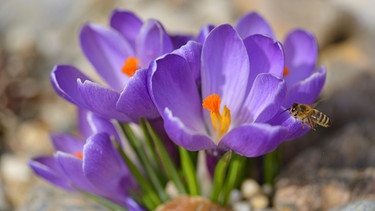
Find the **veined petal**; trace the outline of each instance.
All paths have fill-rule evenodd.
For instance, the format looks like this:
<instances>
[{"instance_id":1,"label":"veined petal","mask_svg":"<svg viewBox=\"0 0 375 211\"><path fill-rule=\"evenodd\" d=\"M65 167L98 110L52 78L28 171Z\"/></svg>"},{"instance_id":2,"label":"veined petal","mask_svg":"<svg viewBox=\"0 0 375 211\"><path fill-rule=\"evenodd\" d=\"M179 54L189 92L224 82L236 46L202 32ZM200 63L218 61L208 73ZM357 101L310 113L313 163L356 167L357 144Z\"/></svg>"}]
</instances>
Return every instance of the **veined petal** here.
<instances>
[{"instance_id":1,"label":"veined petal","mask_svg":"<svg viewBox=\"0 0 375 211\"><path fill-rule=\"evenodd\" d=\"M236 118L232 121L238 124L236 125L247 124L254 122L265 122L272 118L276 113L280 107L285 97L286 92L286 88L285 83L282 79L278 78L270 74L264 73L258 75L255 80L251 89L242 107L241 111L237 114Z\"/></svg>"},{"instance_id":2,"label":"veined petal","mask_svg":"<svg viewBox=\"0 0 375 211\"><path fill-rule=\"evenodd\" d=\"M241 126L233 129L225 136L222 139L219 143L219 147L233 150L234 153L248 157L255 157L263 155L276 149L287 134L287 130L285 127L277 126L272 126L268 124L258 123L253 123L255 124Z\"/></svg>"},{"instance_id":3,"label":"veined petal","mask_svg":"<svg viewBox=\"0 0 375 211\"><path fill-rule=\"evenodd\" d=\"M136 71L135 75L129 80L127 85L121 93L117 102L116 107L117 110L125 114L135 121L138 121L141 117L151 119L155 118L160 116L150 96L148 91L147 86L148 69L141 69Z\"/></svg>"},{"instance_id":4,"label":"veined petal","mask_svg":"<svg viewBox=\"0 0 375 211\"><path fill-rule=\"evenodd\" d=\"M109 135L105 133L99 133L92 136L88 139L83 151L83 170L84 174L89 181L95 186L99 189L106 192L109 190L116 191L114 195L122 190L124 191L121 193L125 194L125 187L120 187L121 180L124 175L124 169L120 159L116 157L117 153L114 148L110 139Z\"/></svg>"},{"instance_id":5,"label":"veined petal","mask_svg":"<svg viewBox=\"0 0 375 211\"><path fill-rule=\"evenodd\" d=\"M202 44L199 43L194 41L189 41L187 44L176 50L171 53L176 54L182 56L188 63L196 82L199 82L201 77L200 73L201 63L201 56Z\"/></svg>"},{"instance_id":6,"label":"veined petal","mask_svg":"<svg viewBox=\"0 0 375 211\"><path fill-rule=\"evenodd\" d=\"M249 36L256 34L260 34L266 36L267 36L276 41L275 36L271 27L264 18L257 13L256 12L253 12L245 14L244 15L240 17L236 25L236 29L241 37L244 39L248 37Z\"/></svg>"},{"instance_id":7,"label":"veined petal","mask_svg":"<svg viewBox=\"0 0 375 211\"><path fill-rule=\"evenodd\" d=\"M288 90L286 98L283 104L285 106L284 107L288 108L294 103L313 104L318 97L323 87L325 81L326 75L326 71L324 67L320 67L320 68L316 70L313 74L304 80L297 83Z\"/></svg>"},{"instance_id":8,"label":"veined petal","mask_svg":"<svg viewBox=\"0 0 375 211\"><path fill-rule=\"evenodd\" d=\"M268 122L272 125L286 127L288 131L288 133L285 138L285 141L292 140L300 137L307 133L309 130L310 132L310 127L306 126L303 126L300 120L298 120L289 113L289 112L282 109L279 109L278 114L274 116L275 117Z\"/></svg>"},{"instance_id":9,"label":"veined petal","mask_svg":"<svg viewBox=\"0 0 375 211\"><path fill-rule=\"evenodd\" d=\"M61 152L56 152L55 157L56 161L68 179L70 180L72 184L80 189L94 194L98 193L98 191L87 179L84 175L83 172L82 161L81 159L69 154Z\"/></svg>"},{"instance_id":10,"label":"veined petal","mask_svg":"<svg viewBox=\"0 0 375 211\"><path fill-rule=\"evenodd\" d=\"M189 35L186 35L179 34L175 35L170 35L170 38L173 44L173 49L177 49L184 45L189 41L194 39L193 36Z\"/></svg>"},{"instance_id":11,"label":"veined petal","mask_svg":"<svg viewBox=\"0 0 375 211\"><path fill-rule=\"evenodd\" d=\"M249 77L249 61L246 49L241 39L234 29L229 25L221 25L212 30L203 45L202 54L202 69L201 73L202 87L202 99L205 99L206 97L215 93L221 97L222 107L225 105L229 108L232 114L236 114L240 108L244 99Z\"/></svg>"},{"instance_id":12,"label":"veined petal","mask_svg":"<svg viewBox=\"0 0 375 211\"><path fill-rule=\"evenodd\" d=\"M31 160L28 163L32 170L39 176L45 179L51 183L65 189L69 191L74 191L74 190L70 185L70 181L66 178L53 157L39 157Z\"/></svg>"},{"instance_id":13,"label":"veined petal","mask_svg":"<svg viewBox=\"0 0 375 211\"><path fill-rule=\"evenodd\" d=\"M284 64L284 58L282 48L280 43L274 42L271 38L261 35L254 35L247 37L244 41L247 51L249 57L250 65L250 75L249 84L251 85L258 74L263 73L270 73L281 78L283 76ZM248 87L249 90L252 87Z\"/></svg>"},{"instance_id":14,"label":"veined petal","mask_svg":"<svg viewBox=\"0 0 375 211\"><path fill-rule=\"evenodd\" d=\"M133 12L126 10L122 10L116 9L112 14L110 20L110 26L120 32L125 39L132 45L133 49L135 48L135 42L136 38L139 33L143 23L142 20L137 17Z\"/></svg>"},{"instance_id":15,"label":"veined petal","mask_svg":"<svg viewBox=\"0 0 375 211\"><path fill-rule=\"evenodd\" d=\"M143 25L139 34L136 41L136 47L137 54L140 59L141 67L147 68L151 62L153 60L160 56L173 50L173 45L169 36L163 27L158 21L154 20L149 20Z\"/></svg>"},{"instance_id":16,"label":"veined petal","mask_svg":"<svg viewBox=\"0 0 375 211\"><path fill-rule=\"evenodd\" d=\"M87 120L92 132L90 136L93 134L101 133L105 133L112 137L113 137L119 142L121 142L121 139L116 128L113 123L109 120L99 116L91 112L90 111L87 115Z\"/></svg>"},{"instance_id":17,"label":"veined petal","mask_svg":"<svg viewBox=\"0 0 375 211\"><path fill-rule=\"evenodd\" d=\"M107 82L109 86L118 91L121 91L126 83L128 77L124 75L121 71L125 60L130 56L134 56L134 52L130 44L123 38L121 34L114 29L92 24L88 24L83 27L80 34L80 39L81 47L84 53L88 59L95 68L99 75Z\"/></svg>"},{"instance_id":18,"label":"veined petal","mask_svg":"<svg viewBox=\"0 0 375 211\"><path fill-rule=\"evenodd\" d=\"M303 80L312 74L316 64L317 59L318 47L316 40L314 36L308 32L303 30L295 30L288 35L284 43L285 62L285 66L289 69L289 75L285 77L288 87L292 86L294 84L299 81Z\"/></svg>"},{"instance_id":19,"label":"veined petal","mask_svg":"<svg viewBox=\"0 0 375 211\"><path fill-rule=\"evenodd\" d=\"M169 54L164 57L159 59L153 64L152 74L150 78L150 93L152 94L154 102L159 112L165 121L168 114L164 113L167 107L171 112L177 118L189 129L198 133L205 134L205 128L203 120L201 104L202 104L193 75L186 60L180 56L173 54Z\"/></svg>"},{"instance_id":20,"label":"veined petal","mask_svg":"<svg viewBox=\"0 0 375 211\"><path fill-rule=\"evenodd\" d=\"M205 25L207 26L203 26L200 31L199 35L197 37L196 41L203 44L208 35L215 27L214 25Z\"/></svg>"},{"instance_id":21,"label":"veined petal","mask_svg":"<svg viewBox=\"0 0 375 211\"><path fill-rule=\"evenodd\" d=\"M84 143L85 142L81 141L74 137L68 134L52 134L51 137L52 143L55 150L56 151L60 151L72 154L82 151Z\"/></svg>"},{"instance_id":22,"label":"veined petal","mask_svg":"<svg viewBox=\"0 0 375 211\"><path fill-rule=\"evenodd\" d=\"M65 99L70 102L78 106L80 106L85 107L86 105L81 98L77 88L77 81L79 80L83 81L90 80L87 76L74 67L69 65L56 65L53 69L50 76L51 83L56 92Z\"/></svg>"},{"instance_id":23,"label":"veined petal","mask_svg":"<svg viewBox=\"0 0 375 211\"><path fill-rule=\"evenodd\" d=\"M78 85L78 89L80 94L88 109L106 118L112 119L110 118L116 119L120 121L127 122L131 121L131 119L123 113L116 110L116 104L120 94L112 89L106 88L90 81L83 82L85 83L79 82Z\"/></svg>"},{"instance_id":24,"label":"veined petal","mask_svg":"<svg viewBox=\"0 0 375 211\"><path fill-rule=\"evenodd\" d=\"M214 143L209 137L204 134L198 132L198 131L191 129L191 125L187 125L187 123L183 122L179 117L174 115L170 109L166 108L163 114L164 121L164 125L165 129L172 141L173 141L178 145L183 147L188 150L194 151L203 150L214 149L217 147Z\"/></svg>"},{"instance_id":25,"label":"veined petal","mask_svg":"<svg viewBox=\"0 0 375 211\"><path fill-rule=\"evenodd\" d=\"M82 139L80 140L86 140L87 138L93 134L93 132L89 124L87 117L90 112L91 114L91 112L85 109L78 107L78 118L77 123L78 129Z\"/></svg>"}]
</instances>

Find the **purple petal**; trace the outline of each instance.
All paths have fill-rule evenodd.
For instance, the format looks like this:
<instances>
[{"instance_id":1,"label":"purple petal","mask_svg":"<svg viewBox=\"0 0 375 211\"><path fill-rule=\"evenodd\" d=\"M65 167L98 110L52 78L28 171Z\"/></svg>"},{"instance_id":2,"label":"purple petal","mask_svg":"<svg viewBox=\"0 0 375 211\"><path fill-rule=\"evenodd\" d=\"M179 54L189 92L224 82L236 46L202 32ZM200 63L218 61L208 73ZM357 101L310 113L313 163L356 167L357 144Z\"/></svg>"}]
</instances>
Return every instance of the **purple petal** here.
<instances>
[{"instance_id":1,"label":"purple petal","mask_svg":"<svg viewBox=\"0 0 375 211\"><path fill-rule=\"evenodd\" d=\"M202 69L201 73L202 85L202 98L205 99L206 97L215 93L221 97L222 103L222 108L225 104L230 109L232 114L236 114L238 111L244 99L249 77L249 61L245 47L241 39L234 29L229 25L221 25L211 31L203 46L202 53Z\"/></svg>"},{"instance_id":2,"label":"purple petal","mask_svg":"<svg viewBox=\"0 0 375 211\"><path fill-rule=\"evenodd\" d=\"M287 134L287 130L285 127L277 126L273 126L266 124L256 123L251 125L241 126L233 129L226 135L222 139L219 144L219 147L222 147L233 150L236 154L242 155L248 157L255 157L263 155L276 149Z\"/></svg>"},{"instance_id":3,"label":"purple petal","mask_svg":"<svg viewBox=\"0 0 375 211\"><path fill-rule=\"evenodd\" d=\"M66 178L53 157L39 157L29 161L29 165L35 173L36 174L46 180L55 185L70 191L74 191L74 190L70 185L70 181Z\"/></svg>"},{"instance_id":4,"label":"purple petal","mask_svg":"<svg viewBox=\"0 0 375 211\"><path fill-rule=\"evenodd\" d=\"M249 58L250 64L250 75L249 84L252 84L256 76L260 73L270 73L275 75L279 77L283 77L284 63L284 58L282 48L280 43L274 41L268 37L261 35L253 35L243 40L246 47Z\"/></svg>"},{"instance_id":5,"label":"purple petal","mask_svg":"<svg viewBox=\"0 0 375 211\"><path fill-rule=\"evenodd\" d=\"M95 83L88 81L81 83L83 82L78 83L78 89L84 102L85 102L89 110L90 110L106 118L111 119L111 118L116 119L120 121L127 122L131 121L131 119L123 113L116 110L116 104L120 94L117 92L108 88L103 87Z\"/></svg>"},{"instance_id":6,"label":"purple petal","mask_svg":"<svg viewBox=\"0 0 375 211\"><path fill-rule=\"evenodd\" d=\"M277 115L271 120L268 122L272 125L281 126L287 128L288 132L287 136L285 137L285 141L292 140L300 137L307 133L310 129L311 128L307 126L303 126L300 120L298 120L294 117L287 111L280 109Z\"/></svg>"},{"instance_id":7,"label":"purple petal","mask_svg":"<svg viewBox=\"0 0 375 211\"><path fill-rule=\"evenodd\" d=\"M186 44L188 41L193 40L193 36L187 35L171 35L170 37L173 44L173 48L176 49L177 49Z\"/></svg>"},{"instance_id":8,"label":"purple petal","mask_svg":"<svg viewBox=\"0 0 375 211\"><path fill-rule=\"evenodd\" d=\"M288 87L299 81L303 80L312 74L316 64L317 59L318 47L315 37L311 34L303 30L295 30L288 35L284 43L285 62L285 66L289 69L289 74L285 77Z\"/></svg>"},{"instance_id":9,"label":"purple petal","mask_svg":"<svg viewBox=\"0 0 375 211\"><path fill-rule=\"evenodd\" d=\"M153 60L160 56L173 50L173 45L170 38L166 32L163 27L158 21L154 20L148 20L143 26L136 41L137 50L137 54L140 59L141 67L147 68L151 62Z\"/></svg>"},{"instance_id":10,"label":"purple petal","mask_svg":"<svg viewBox=\"0 0 375 211\"><path fill-rule=\"evenodd\" d=\"M91 112L87 110L82 108L78 108L78 121L77 123L82 140L86 140L87 138L93 134L93 132L90 126L87 118L88 116Z\"/></svg>"},{"instance_id":11,"label":"purple petal","mask_svg":"<svg viewBox=\"0 0 375 211\"><path fill-rule=\"evenodd\" d=\"M68 134L53 134L52 136L51 134L52 143L55 150L56 151L60 151L65 152L71 154L78 153L76 152L81 152L83 148L84 142L79 140L76 138Z\"/></svg>"},{"instance_id":12,"label":"purple petal","mask_svg":"<svg viewBox=\"0 0 375 211\"><path fill-rule=\"evenodd\" d=\"M304 80L299 82L289 89L285 100L283 104L285 106L284 107L288 108L294 103L311 104L315 102L321 92L322 89L325 81L326 75L326 71L324 67L322 67L318 69L312 75Z\"/></svg>"},{"instance_id":13,"label":"purple petal","mask_svg":"<svg viewBox=\"0 0 375 211\"><path fill-rule=\"evenodd\" d=\"M202 45L199 43L193 41L189 41L187 44L176 50L173 53L181 56L187 61L190 67L190 69L193 73L193 77L194 77L196 82L200 81L200 77L201 77L200 73L201 63L201 55Z\"/></svg>"},{"instance_id":14,"label":"purple petal","mask_svg":"<svg viewBox=\"0 0 375 211\"><path fill-rule=\"evenodd\" d=\"M265 19L257 13L256 12L252 12L244 15L240 17L236 25L236 29L239 34L243 39L247 38L247 37L255 34L259 34L270 37L274 40L276 40L272 29Z\"/></svg>"},{"instance_id":15,"label":"purple petal","mask_svg":"<svg viewBox=\"0 0 375 211\"><path fill-rule=\"evenodd\" d=\"M237 125L250 123L255 122L266 122L276 114L281 106L281 104L285 98L286 90L285 84L283 80L276 77L270 74L264 74L264 73L257 76L252 87L250 92L243 105L241 110L236 117L237 119L233 119L233 122L237 123Z\"/></svg>"},{"instance_id":16,"label":"purple petal","mask_svg":"<svg viewBox=\"0 0 375 211\"><path fill-rule=\"evenodd\" d=\"M113 29L91 24L88 24L82 28L80 35L81 48L88 59L92 64L101 77L107 82L109 86L118 91L121 91L128 78L127 76L123 74L121 70L123 66L126 59L130 56L134 56L134 52L131 46L118 32Z\"/></svg>"},{"instance_id":17,"label":"purple petal","mask_svg":"<svg viewBox=\"0 0 375 211\"><path fill-rule=\"evenodd\" d=\"M138 35L143 24L142 20L138 18L135 14L130 11L126 10L122 10L116 9L112 14L110 21L110 23L111 27L115 29L121 33L128 42L132 45L133 49L135 48L135 42Z\"/></svg>"},{"instance_id":18,"label":"purple petal","mask_svg":"<svg viewBox=\"0 0 375 211\"><path fill-rule=\"evenodd\" d=\"M191 71L190 71L188 63L181 57L175 54L171 54L160 59L156 60L151 78L150 87L150 91L153 96L155 104L164 120L165 128L169 136L175 143L184 147L190 150L197 150L215 147L212 141L206 136L205 126L203 122L201 103L200 97Z\"/></svg>"},{"instance_id":19,"label":"purple petal","mask_svg":"<svg viewBox=\"0 0 375 211\"><path fill-rule=\"evenodd\" d=\"M136 71L135 75L129 80L127 85L121 94L116 105L117 110L125 114L135 121L138 121L141 117L143 118L152 119L160 116L148 92L147 86L148 69L141 69Z\"/></svg>"},{"instance_id":20,"label":"purple petal","mask_svg":"<svg viewBox=\"0 0 375 211\"><path fill-rule=\"evenodd\" d=\"M196 38L197 42L198 42L203 44L208 35L215 27L214 25L207 25L203 27L202 27L198 36L197 35L197 40Z\"/></svg>"},{"instance_id":21,"label":"purple petal","mask_svg":"<svg viewBox=\"0 0 375 211\"><path fill-rule=\"evenodd\" d=\"M82 190L91 193L97 193L98 191L87 179L84 175L83 173L82 160L70 154L65 153L61 152L57 152L55 155L55 158L57 162L63 171L67 178L71 181L73 185Z\"/></svg>"},{"instance_id":22,"label":"purple petal","mask_svg":"<svg viewBox=\"0 0 375 211\"><path fill-rule=\"evenodd\" d=\"M104 133L100 133L90 137L87 141L87 143L84 147L83 154L83 170L84 174L91 183L99 189L104 191L113 190L119 191L120 189L125 190L125 187L119 187L119 183L123 175L124 177L124 170L123 166L121 162L116 155L118 152L114 150L112 143L108 134Z\"/></svg>"},{"instance_id":23,"label":"purple petal","mask_svg":"<svg viewBox=\"0 0 375 211\"><path fill-rule=\"evenodd\" d=\"M83 107L87 106L86 105L82 100L77 88L77 81L79 80L83 81L90 80L87 76L74 67L69 65L58 65L53 68L53 69L50 76L51 83L56 92L65 99L70 102L79 106Z\"/></svg>"},{"instance_id":24,"label":"purple petal","mask_svg":"<svg viewBox=\"0 0 375 211\"><path fill-rule=\"evenodd\" d=\"M105 133L112 137L113 137L119 142L121 142L121 140L117 130L114 125L110 120L103 118L91 112L87 114L87 120L90 126L92 132L90 136L94 134L101 133Z\"/></svg>"}]
</instances>

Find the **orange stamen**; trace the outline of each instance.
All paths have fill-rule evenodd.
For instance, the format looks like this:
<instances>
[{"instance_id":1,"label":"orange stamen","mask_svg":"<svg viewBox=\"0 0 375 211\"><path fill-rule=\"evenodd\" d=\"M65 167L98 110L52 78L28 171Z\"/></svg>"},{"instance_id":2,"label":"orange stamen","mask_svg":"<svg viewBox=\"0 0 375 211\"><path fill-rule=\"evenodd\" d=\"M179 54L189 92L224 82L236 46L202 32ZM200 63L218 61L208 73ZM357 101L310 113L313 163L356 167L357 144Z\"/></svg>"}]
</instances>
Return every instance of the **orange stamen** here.
<instances>
[{"instance_id":1,"label":"orange stamen","mask_svg":"<svg viewBox=\"0 0 375 211\"><path fill-rule=\"evenodd\" d=\"M213 94L208 96L203 100L202 107L210 111L210 116L212 125L215 132L215 135L216 145L220 140L228 131L230 126L231 120L230 110L225 105L223 111L220 115L220 108L221 100L219 95L217 94Z\"/></svg>"},{"instance_id":2,"label":"orange stamen","mask_svg":"<svg viewBox=\"0 0 375 211\"><path fill-rule=\"evenodd\" d=\"M121 72L129 76L130 77L132 77L139 68L138 64L140 60L134 57L128 57L125 62L123 66Z\"/></svg>"},{"instance_id":3,"label":"orange stamen","mask_svg":"<svg viewBox=\"0 0 375 211\"><path fill-rule=\"evenodd\" d=\"M77 152L73 154L74 156L80 159L83 159L83 153L81 152Z\"/></svg>"},{"instance_id":4,"label":"orange stamen","mask_svg":"<svg viewBox=\"0 0 375 211\"><path fill-rule=\"evenodd\" d=\"M285 65L283 72L283 77L287 76L288 74L289 76L289 70Z\"/></svg>"}]
</instances>

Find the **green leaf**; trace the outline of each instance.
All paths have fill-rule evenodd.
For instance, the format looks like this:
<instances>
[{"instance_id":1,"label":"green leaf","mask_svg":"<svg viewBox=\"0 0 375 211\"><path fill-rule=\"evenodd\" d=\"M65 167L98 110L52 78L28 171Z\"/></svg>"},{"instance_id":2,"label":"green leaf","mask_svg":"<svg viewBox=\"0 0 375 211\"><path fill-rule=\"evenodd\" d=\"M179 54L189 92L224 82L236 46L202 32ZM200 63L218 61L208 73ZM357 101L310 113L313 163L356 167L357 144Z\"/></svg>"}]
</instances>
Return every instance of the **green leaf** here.
<instances>
[{"instance_id":1,"label":"green leaf","mask_svg":"<svg viewBox=\"0 0 375 211\"><path fill-rule=\"evenodd\" d=\"M177 169L170 156L162 141L155 131L154 131L149 122L145 122L146 126L158 153L162 162L161 162L168 176L173 182L180 194L186 194L187 192L185 187L178 173Z\"/></svg>"},{"instance_id":2,"label":"green leaf","mask_svg":"<svg viewBox=\"0 0 375 211\"><path fill-rule=\"evenodd\" d=\"M231 159L232 153L231 149L230 151L226 152L218 162L215 169L213 180L213 187L211 198L212 201L215 202L222 204L221 192L224 185L224 182L226 178L227 173L227 169Z\"/></svg>"},{"instance_id":3,"label":"green leaf","mask_svg":"<svg viewBox=\"0 0 375 211\"><path fill-rule=\"evenodd\" d=\"M88 198L102 205L110 210L115 211L127 211L128 209L120 205L105 198L89 193L75 187L76 190Z\"/></svg>"},{"instance_id":4,"label":"green leaf","mask_svg":"<svg viewBox=\"0 0 375 211\"><path fill-rule=\"evenodd\" d=\"M274 180L281 168L281 160L280 149L278 148L272 152L269 153L264 156L264 162L263 166L264 176L264 182L268 184L274 184Z\"/></svg>"},{"instance_id":5,"label":"green leaf","mask_svg":"<svg viewBox=\"0 0 375 211\"><path fill-rule=\"evenodd\" d=\"M185 177L188 189L188 194L191 195L200 195L200 191L198 182L197 177L196 169L192 159L188 151L182 147L179 147L179 148L181 163L183 174Z\"/></svg>"}]
</instances>

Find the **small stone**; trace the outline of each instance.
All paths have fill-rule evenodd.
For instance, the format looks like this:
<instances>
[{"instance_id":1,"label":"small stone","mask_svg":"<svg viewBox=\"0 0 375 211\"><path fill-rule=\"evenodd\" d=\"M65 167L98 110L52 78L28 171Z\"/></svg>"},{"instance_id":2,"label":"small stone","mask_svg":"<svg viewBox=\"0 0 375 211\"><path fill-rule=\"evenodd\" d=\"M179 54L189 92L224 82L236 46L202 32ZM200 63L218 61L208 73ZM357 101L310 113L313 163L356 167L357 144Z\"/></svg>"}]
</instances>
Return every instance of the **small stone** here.
<instances>
[{"instance_id":1,"label":"small stone","mask_svg":"<svg viewBox=\"0 0 375 211\"><path fill-rule=\"evenodd\" d=\"M251 206L255 209L262 209L268 207L269 203L269 201L268 197L263 194L257 194L253 196L252 196L250 200Z\"/></svg>"},{"instance_id":2,"label":"small stone","mask_svg":"<svg viewBox=\"0 0 375 211\"><path fill-rule=\"evenodd\" d=\"M371 211L375 210L375 200L370 200L365 199L361 200L355 201L344 205L330 209L330 211L367 211Z\"/></svg>"},{"instance_id":3,"label":"small stone","mask_svg":"<svg viewBox=\"0 0 375 211\"><path fill-rule=\"evenodd\" d=\"M179 194L179 193L175 185L172 181L168 181L166 185L166 188L165 188L168 195L172 198L174 198L178 196Z\"/></svg>"},{"instance_id":4,"label":"small stone","mask_svg":"<svg viewBox=\"0 0 375 211\"><path fill-rule=\"evenodd\" d=\"M244 198L249 199L256 194L260 192L260 187L258 183L254 180L252 179L248 179L244 181L241 186L241 191Z\"/></svg>"},{"instance_id":5,"label":"small stone","mask_svg":"<svg viewBox=\"0 0 375 211\"><path fill-rule=\"evenodd\" d=\"M250 211L252 210L251 207L250 203L246 201L240 201L238 202L237 202L232 205L233 211Z\"/></svg>"},{"instance_id":6,"label":"small stone","mask_svg":"<svg viewBox=\"0 0 375 211\"><path fill-rule=\"evenodd\" d=\"M159 206L154 210L159 211L180 211L191 210L210 211L230 211L231 209L227 207L223 207L203 197L199 196L179 196Z\"/></svg>"},{"instance_id":7,"label":"small stone","mask_svg":"<svg viewBox=\"0 0 375 211\"><path fill-rule=\"evenodd\" d=\"M235 189L231 191L230 196L230 200L229 198L230 204L234 204L240 201L241 201L242 197L241 192L237 189Z\"/></svg>"},{"instance_id":8,"label":"small stone","mask_svg":"<svg viewBox=\"0 0 375 211\"><path fill-rule=\"evenodd\" d=\"M271 196L273 192L273 186L270 184L263 184L261 190L262 188L262 193L263 193L267 196Z\"/></svg>"}]
</instances>

